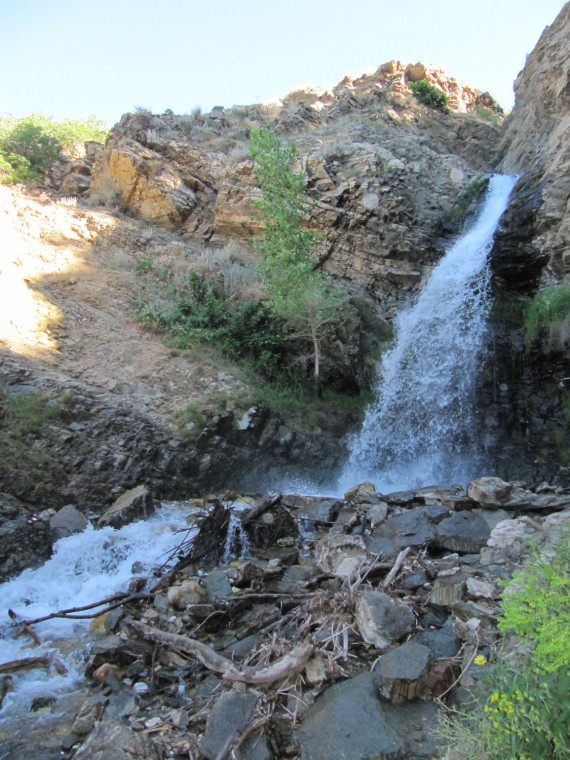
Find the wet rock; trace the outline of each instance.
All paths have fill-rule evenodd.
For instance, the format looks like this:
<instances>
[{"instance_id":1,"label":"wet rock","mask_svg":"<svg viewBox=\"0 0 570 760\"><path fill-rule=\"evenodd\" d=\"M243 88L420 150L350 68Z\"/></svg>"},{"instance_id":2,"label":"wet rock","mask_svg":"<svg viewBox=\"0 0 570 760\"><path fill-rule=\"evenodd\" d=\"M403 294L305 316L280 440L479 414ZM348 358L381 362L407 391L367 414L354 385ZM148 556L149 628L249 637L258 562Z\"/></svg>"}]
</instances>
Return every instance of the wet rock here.
<instances>
[{"instance_id":1,"label":"wet rock","mask_svg":"<svg viewBox=\"0 0 570 760\"><path fill-rule=\"evenodd\" d=\"M147 486L140 485L135 488L129 490L120 496L114 503L99 519L97 525L100 527L111 526L115 528L121 527L135 520L148 518L154 511L154 504L152 496Z\"/></svg>"},{"instance_id":2,"label":"wet rock","mask_svg":"<svg viewBox=\"0 0 570 760\"><path fill-rule=\"evenodd\" d=\"M100 696L87 700L80 710L71 728L71 732L79 736L84 736L92 731L96 723L102 717L106 704L106 700Z\"/></svg>"},{"instance_id":3,"label":"wet rock","mask_svg":"<svg viewBox=\"0 0 570 760\"><path fill-rule=\"evenodd\" d=\"M233 597L233 591L226 572L225 570L212 570L204 580L204 585L208 601L214 603L220 600L228 599Z\"/></svg>"},{"instance_id":4,"label":"wet rock","mask_svg":"<svg viewBox=\"0 0 570 760\"><path fill-rule=\"evenodd\" d=\"M437 544L442 548L457 552L470 553L479 551L486 543L491 534L491 530L485 520L475 511L462 511L453 514L449 517L444 519L436 526Z\"/></svg>"},{"instance_id":5,"label":"wet rock","mask_svg":"<svg viewBox=\"0 0 570 760\"><path fill-rule=\"evenodd\" d=\"M296 732L302 760L330 760L334 758L349 758L353 760L400 760L404 757L432 757L436 755L437 745L430 734L435 725L437 707L431 702L411 702L397 705L381 701L378 696L378 681L375 674L364 673L356 677L330 687L307 712L302 725Z\"/></svg>"},{"instance_id":6,"label":"wet rock","mask_svg":"<svg viewBox=\"0 0 570 760\"><path fill-rule=\"evenodd\" d=\"M411 608L405 603L394 599L379 590L364 591L358 599L356 605L356 622L360 633L363 639L380 650L385 649L411 632L414 622L414 615Z\"/></svg>"},{"instance_id":7,"label":"wet rock","mask_svg":"<svg viewBox=\"0 0 570 760\"><path fill-rule=\"evenodd\" d=\"M376 489L373 483L367 481L351 488L344 493L344 500L350 504L356 504L360 505L365 504L375 504L379 499Z\"/></svg>"},{"instance_id":8,"label":"wet rock","mask_svg":"<svg viewBox=\"0 0 570 760\"><path fill-rule=\"evenodd\" d=\"M49 521L50 527L58 539L64 537L81 532L87 527L89 523L86 517L82 514L72 505L66 505L59 510L56 514L51 517Z\"/></svg>"},{"instance_id":9,"label":"wet rock","mask_svg":"<svg viewBox=\"0 0 570 760\"><path fill-rule=\"evenodd\" d=\"M200 744L200 749L203 755L209 760L215 760L220 754L223 749L234 741L247 725L251 721L258 697L252 693L239 693L233 689L222 694L216 702L208 718L203 738Z\"/></svg>"},{"instance_id":10,"label":"wet rock","mask_svg":"<svg viewBox=\"0 0 570 760\"><path fill-rule=\"evenodd\" d=\"M424 697L427 693L428 672L433 658L430 648L416 641L412 641L399 646L379 658L378 662L374 669L378 679L379 689L382 696L394 702L408 701Z\"/></svg>"},{"instance_id":11,"label":"wet rock","mask_svg":"<svg viewBox=\"0 0 570 760\"><path fill-rule=\"evenodd\" d=\"M159 760L159 756L148 736L142 733L137 733L126 726L114 721L105 721L97 724L82 746L74 756L78 760Z\"/></svg>"},{"instance_id":12,"label":"wet rock","mask_svg":"<svg viewBox=\"0 0 570 760\"><path fill-rule=\"evenodd\" d=\"M293 499L285 497L283 503L294 508L300 521L310 527L314 528L320 525L329 525L333 523L337 516L341 505L338 499L314 499L298 496Z\"/></svg>"}]
</instances>

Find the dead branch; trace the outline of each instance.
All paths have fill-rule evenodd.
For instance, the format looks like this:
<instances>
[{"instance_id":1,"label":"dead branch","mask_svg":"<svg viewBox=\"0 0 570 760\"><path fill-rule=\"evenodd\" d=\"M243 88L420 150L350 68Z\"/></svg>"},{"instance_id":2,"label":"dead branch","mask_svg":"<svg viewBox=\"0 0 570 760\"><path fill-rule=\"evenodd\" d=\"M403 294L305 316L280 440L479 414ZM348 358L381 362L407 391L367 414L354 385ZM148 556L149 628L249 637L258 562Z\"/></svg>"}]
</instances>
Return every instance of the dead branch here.
<instances>
[{"instance_id":1,"label":"dead branch","mask_svg":"<svg viewBox=\"0 0 570 760\"><path fill-rule=\"evenodd\" d=\"M23 624L29 626L50 620L55 618L72 619L92 619L100 616L122 605L133 601L151 598L151 594L147 593L130 594L123 592L91 604L62 610L34 619L25 619L21 615L10 609L8 611L9 616L20 625ZM98 607L103 605L108 605L100 611L88 614L73 614Z\"/></svg>"},{"instance_id":2,"label":"dead branch","mask_svg":"<svg viewBox=\"0 0 570 760\"><path fill-rule=\"evenodd\" d=\"M307 642L300 643L293 647L290 652L269 665L260 667L238 666L229 659L218 654L209 647L196 640L176 634L172 634L131 619L126 622L131 628L144 638L160 643L194 657L209 669L221 674L223 679L230 681L235 681L256 684L268 684L301 671L307 661L314 652L314 646Z\"/></svg>"},{"instance_id":3,"label":"dead branch","mask_svg":"<svg viewBox=\"0 0 570 760\"><path fill-rule=\"evenodd\" d=\"M11 674L27 670L43 668L49 668L51 664L51 661L49 657L32 657L24 659L9 661L4 663L0 663L0 674Z\"/></svg>"},{"instance_id":4,"label":"dead branch","mask_svg":"<svg viewBox=\"0 0 570 760\"><path fill-rule=\"evenodd\" d=\"M258 505L254 507L245 514L241 521L244 526L248 524L261 515L267 510L277 505L281 500L281 494L277 494L276 496L265 500Z\"/></svg>"},{"instance_id":5,"label":"dead branch","mask_svg":"<svg viewBox=\"0 0 570 760\"><path fill-rule=\"evenodd\" d=\"M381 587L385 592L394 581L397 575L401 568L403 563L410 551L412 547L408 547L400 551L396 559L392 568L386 577L382 582Z\"/></svg>"},{"instance_id":6,"label":"dead branch","mask_svg":"<svg viewBox=\"0 0 570 760\"><path fill-rule=\"evenodd\" d=\"M19 629L16 634L16 638L24 634L28 635L33 641L35 646L39 646L43 643L41 639L38 635L27 623L23 623Z\"/></svg>"}]
</instances>

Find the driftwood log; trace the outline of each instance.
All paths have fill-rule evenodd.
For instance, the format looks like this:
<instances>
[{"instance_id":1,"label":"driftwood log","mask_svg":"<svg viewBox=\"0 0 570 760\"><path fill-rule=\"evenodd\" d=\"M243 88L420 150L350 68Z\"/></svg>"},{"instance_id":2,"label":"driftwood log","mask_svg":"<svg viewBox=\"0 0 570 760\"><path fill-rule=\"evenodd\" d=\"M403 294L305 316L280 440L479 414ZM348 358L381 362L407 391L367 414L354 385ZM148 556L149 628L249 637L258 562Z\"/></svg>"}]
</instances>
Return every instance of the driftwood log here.
<instances>
[{"instance_id":1,"label":"driftwood log","mask_svg":"<svg viewBox=\"0 0 570 760\"><path fill-rule=\"evenodd\" d=\"M223 680L256 684L269 684L288 677L301 671L316 649L310 642L302 642L296 645L286 654L269 665L252 667L238 664L214 651L206 645L194 639L176 634L168 633L157 628L129 619L128 626L143 638L151 640L196 658L207 668L222 675Z\"/></svg>"}]
</instances>

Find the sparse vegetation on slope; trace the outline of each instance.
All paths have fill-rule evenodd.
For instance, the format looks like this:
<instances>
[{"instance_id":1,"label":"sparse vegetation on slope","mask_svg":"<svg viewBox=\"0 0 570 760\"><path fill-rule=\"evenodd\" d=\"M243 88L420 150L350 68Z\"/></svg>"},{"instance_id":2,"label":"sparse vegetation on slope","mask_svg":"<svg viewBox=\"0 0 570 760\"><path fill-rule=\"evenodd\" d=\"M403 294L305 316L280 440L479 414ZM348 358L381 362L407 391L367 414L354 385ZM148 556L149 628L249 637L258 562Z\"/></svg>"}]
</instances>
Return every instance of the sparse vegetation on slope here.
<instances>
[{"instance_id":1,"label":"sparse vegetation on slope","mask_svg":"<svg viewBox=\"0 0 570 760\"><path fill-rule=\"evenodd\" d=\"M0 118L0 182L7 184L15 182L40 182L44 173L63 155L69 158L77 157L80 153L80 146L85 142L91 140L103 142L108 132L102 121L93 117L86 120L65 119L60 122L37 113L20 119L10 117Z\"/></svg>"}]
</instances>

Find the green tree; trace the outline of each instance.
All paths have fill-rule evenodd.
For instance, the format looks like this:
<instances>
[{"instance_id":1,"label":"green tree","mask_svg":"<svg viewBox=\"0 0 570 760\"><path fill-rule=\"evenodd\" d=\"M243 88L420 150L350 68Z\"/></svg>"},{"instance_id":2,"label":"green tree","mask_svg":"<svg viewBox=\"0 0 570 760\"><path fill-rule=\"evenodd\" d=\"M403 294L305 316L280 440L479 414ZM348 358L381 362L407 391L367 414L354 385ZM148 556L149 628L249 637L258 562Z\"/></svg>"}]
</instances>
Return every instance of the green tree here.
<instances>
[{"instance_id":1,"label":"green tree","mask_svg":"<svg viewBox=\"0 0 570 760\"><path fill-rule=\"evenodd\" d=\"M321 271L316 268L314 261L318 236L302 226L307 207L304 191L306 182L303 172L294 172L292 168L298 157L294 147L284 148L277 136L263 129L252 129L250 141L250 153L255 162L254 171L264 197L257 203L264 225L264 232L257 245L262 258L261 267L274 312L288 322L295 337L310 339L312 345L315 384L318 396L322 396L321 370L322 364L322 341L342 319L348 298L345 293L333 289Z\"/></svg>"}]
</instances>

